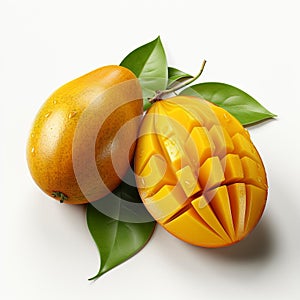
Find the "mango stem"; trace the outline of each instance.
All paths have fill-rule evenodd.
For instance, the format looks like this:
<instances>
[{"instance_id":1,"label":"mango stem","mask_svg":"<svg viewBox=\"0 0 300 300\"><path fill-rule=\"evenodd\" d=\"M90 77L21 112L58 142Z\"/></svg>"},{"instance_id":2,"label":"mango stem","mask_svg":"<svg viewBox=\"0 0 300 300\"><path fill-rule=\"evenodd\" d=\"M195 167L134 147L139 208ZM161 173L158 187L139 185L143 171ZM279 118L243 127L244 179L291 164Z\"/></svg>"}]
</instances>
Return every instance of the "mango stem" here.
<instances>
[{"instance_id":1,"label":"mango stem","mask_svg":"<svg viewBox=\"0 0 300 300\"><path fill-rule=\"evenodd\" d=\"M149 101L152 105L154 102L162 100L164 95L171 93L173 93L178 90L190 84L199 78L203 72L206 64L206 60L203 60L199 73L195 76L185 81L178 84L171 88L165 90L159 91L161 90L156 91L156 93L154 97L150 99L149 100Z\"/></svg>"},{"instance_id":2,"label":"mango stem","mask_svg":"<svg viewBox=\"0 0 300 300\"><path fill-rule=\"evenodd\" d=\"M56 197L59 198L60 198L60 203L62 203L69 198L68 197L68 196L63 193L59 191L54 191L53 190L52 195L55 199Z\"/></svg>"}]
</instances>

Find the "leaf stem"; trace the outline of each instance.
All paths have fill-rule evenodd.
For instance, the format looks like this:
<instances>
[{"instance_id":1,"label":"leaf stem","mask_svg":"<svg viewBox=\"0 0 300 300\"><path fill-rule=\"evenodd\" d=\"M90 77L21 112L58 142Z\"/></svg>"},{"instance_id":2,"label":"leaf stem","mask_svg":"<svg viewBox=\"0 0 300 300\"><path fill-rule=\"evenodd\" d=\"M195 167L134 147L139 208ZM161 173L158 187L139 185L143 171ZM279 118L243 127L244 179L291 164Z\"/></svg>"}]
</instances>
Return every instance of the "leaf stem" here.
<instances>
[{"instance_id":1,"label":"leaf stem","mask_svg":"<svg viewBox=\"0 0 300 300\"><path fill-rule=\"evenodd\" d=\"M162 100L164 95L171 93L173 93L178 90L190 84L199 78L203 72L206 64L206 60L203 60L199 73L195 76L183 82L178 84L171 88L165 90L159 91L161 90L156 91L156 93L154 97L150 99L149 100L149 101L152 105L154 102Z\"/></svg>"}]
</instances>

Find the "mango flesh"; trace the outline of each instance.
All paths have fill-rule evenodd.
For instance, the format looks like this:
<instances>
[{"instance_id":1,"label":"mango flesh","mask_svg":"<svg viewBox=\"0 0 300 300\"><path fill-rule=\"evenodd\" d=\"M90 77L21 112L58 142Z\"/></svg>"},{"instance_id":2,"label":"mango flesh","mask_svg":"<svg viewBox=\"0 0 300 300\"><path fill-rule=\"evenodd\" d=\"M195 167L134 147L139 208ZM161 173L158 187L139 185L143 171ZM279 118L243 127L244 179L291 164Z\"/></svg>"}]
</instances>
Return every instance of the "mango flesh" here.
<instances>
[{"instance_id":1,"label":"mango flesh","mask_svg":"<svg viewBox=\"0 0 300 300\"><path fill-rule=\"evenodd\" d=\"M144 119L140 131L135 157L135 169L137 186L141 197L148 210L157 221L169 232L183 241L199 246L208 247L220 247L229 245L237 242L244 238L257 224L263 212L267 196L267 180L263 163L256 149L250 139L248 131L244 129L237 119L221 108L201 99L187 96L179 96L169 99L158 101L151 106Z\"/></svg>"},{"instance_id":2,"label":"mango flesh","mask_svg":"<svg viewBox=\"0 0 300 300\"><path fill-rule=\"evenodd\" d=\"M142 101L142 92L138 81L133 73L124 67L111 65L97 69L64 85L54 92L44 104L38 113L32 127L27 147L27 160L32 177L41 189L50 196L65 203L72 204L81 204L97 200L109 193L119 185L129 166L133 156L140 118L143 112Z\"/></svg>"}]
</instances>

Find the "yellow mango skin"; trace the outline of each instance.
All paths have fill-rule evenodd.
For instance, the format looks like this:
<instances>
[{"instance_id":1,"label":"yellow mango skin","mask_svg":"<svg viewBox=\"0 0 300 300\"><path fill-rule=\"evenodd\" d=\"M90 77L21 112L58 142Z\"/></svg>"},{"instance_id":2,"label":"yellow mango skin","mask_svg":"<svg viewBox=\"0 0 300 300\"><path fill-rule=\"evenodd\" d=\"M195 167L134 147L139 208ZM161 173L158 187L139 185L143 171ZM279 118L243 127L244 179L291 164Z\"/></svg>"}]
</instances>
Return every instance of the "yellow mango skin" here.
<instances>
[{"instance_id":1,"label":"yellow mango skin","mask_svg":"<svg viewBox=\"0 0 300 300\"><path fill-rule=\"evenodd\" d=\"M255 226L261 217L266 203L268 186L265 169L259 154L251 141L248 131L241 125L239 121L223 109L202 99L188 96L177 96L171 98L155 102L147 112L141 127L135 155L135 169L137 186L141 197L148 210L157 221L169 232L180 239L194 245L213 248L231 245L243 239Z\"/></svg>"},{"instance_id":2,"label":"yellow mango skin","mask_svg":"<svg viewBox=\"0 0 300 300\"><path fill-rule=\"evenodd\" d=\"M133 157L135 145L131 143L136 139L139 125L138 119L143 113L141 88L134 74L129 70L123 67L111 65L97 69L62 86L51 95L41 108L36 117L31 130L27 146L27 160L30 172L37 185L47 194L57 200L61 200L60 193L65 195L64 203L71 204L81 204L97 200L116 188L129 167L129 162ZM104 184L99 184L98 180L88 165L89 161L95 164ZM137 117L137 121L129 123L126 133L121 131L118 137L114 139L117 132L127 122ZM85 183L80 182L77 175L84 174ZM88 146L92 149L92 154L87 151ZM119 167L116 173L114 166ZM73 168L76 164L76 174ZM55 198L52 194L57 193ZM82 189L84 184L84 194Z\"/></svg>"}]
</instances>

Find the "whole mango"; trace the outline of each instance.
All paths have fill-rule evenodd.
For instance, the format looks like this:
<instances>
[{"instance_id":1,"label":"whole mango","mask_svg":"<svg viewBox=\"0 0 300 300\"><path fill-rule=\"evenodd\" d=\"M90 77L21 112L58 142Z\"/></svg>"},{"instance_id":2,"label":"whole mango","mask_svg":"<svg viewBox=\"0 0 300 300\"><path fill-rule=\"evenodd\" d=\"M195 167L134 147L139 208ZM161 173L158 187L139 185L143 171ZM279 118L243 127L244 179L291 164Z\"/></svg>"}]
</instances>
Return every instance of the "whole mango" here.
<instances>
[{"instance_id":1,"label":"whole mango","mask_svg":"<svg viewBox=\"0 0 300 300\"><path fill-rule=\"evenodd\" d=\"M202 99L186 96L178 96L155 102L148 111L141 126L135 157L135 169L137 186L141 197L148 210L157 221L170 233L182 240L195 245L207 247L221 247L235 243L244 238L257 224L263 212L267 196L267 182L265 169L259 154L250 139L248 131L233 116L223 109Z\"/></svg>"},{"instance_id":2,"label":"whole mango","mask_svg":"<svg viewBox=\"0 0 300 300\"><path fill-rule=\"evenodd\" d=\"M81 204L97 200L107 194L118 186L126 172L133 156L140 119L143 111L141 86L133 73L124 67L111 65L97 69L64 85L54 92L44 104L38 113L32 127L27 147L27 160L32 177L40 188L50 196L65 203L72 204Z\"/></svg>"}]
</instances>

